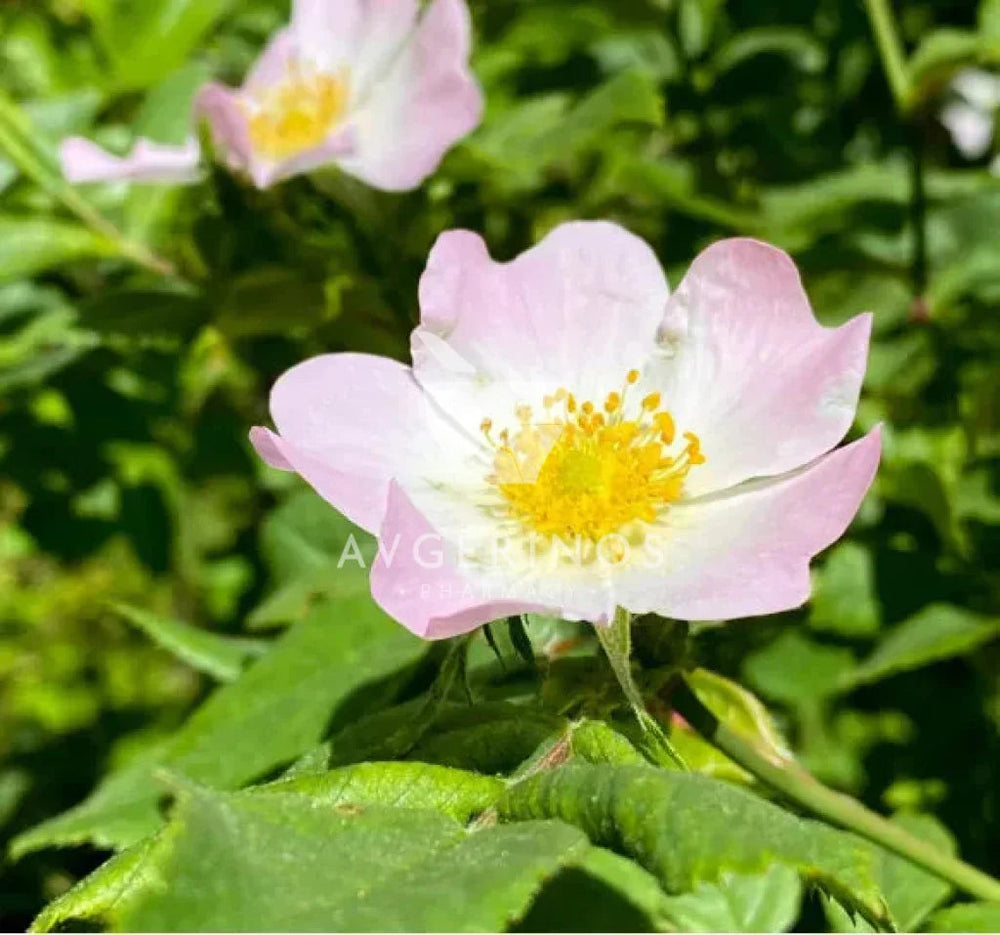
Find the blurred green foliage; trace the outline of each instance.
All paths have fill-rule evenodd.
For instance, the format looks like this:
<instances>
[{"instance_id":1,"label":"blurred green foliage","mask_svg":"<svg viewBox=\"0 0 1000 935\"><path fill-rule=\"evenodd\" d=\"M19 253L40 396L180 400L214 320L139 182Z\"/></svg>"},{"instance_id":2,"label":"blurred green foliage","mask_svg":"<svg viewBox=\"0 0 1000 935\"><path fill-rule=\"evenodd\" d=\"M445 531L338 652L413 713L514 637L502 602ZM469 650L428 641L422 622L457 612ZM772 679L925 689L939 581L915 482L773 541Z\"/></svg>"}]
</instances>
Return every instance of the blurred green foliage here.
<instances>
[{"instance_id":1,"label":"blurred green foliage","mask_svg":"<svg viewBox=\"0 0 1000 935\"><path fill-rule=\"evenodd\" d=\"M1000 4L907 0L896 11L911 65L906 100L894 102L863 5L847 0L731 0L481 0L472 4L477 36L474 66L488 96L485 122L417 193L389 197L327 172L260 193L221 171L191 190L101 185L76 191L61 181L53 153L61 136L82 132L119 151L140 133L166 143L184 138L192 92L209 75L236 82L289 10L279 2L210 0L14 0L0 8L0 752L0 839L8 839L78 803L101 776L115 776L83 810L21 842L23 852L52 843L132 844L155 825L157 796L144 773L151 761L226 790L260 778L295 759L339 766L311 744L332 735L359 760L402 755L394 704L408 704L428 682L420 651L373 614L363 574L330 574L350 527L291 478L261 466L246 441L247 426L266 421L267 388L282 370L312 353L349 348L405 358L422 265L437 233L458 226L482 231L497 257L513 256L562 219L607 216L650 240L675 282L700 246L736 232L765 238L793 252L820 319L832 324L871 309L876 327L858 428L885 422L885 453L877 482L849 536L818 562L812 604L793 614L697 630L700 662L744 683L773 705L781 734L819 777L883 810L930 811L947 826L966 860L1000 873L1000 380L1000 179L956 154L937 117L959 68L1000 63ZM528 756L581 694L602 692L590 659L570 655L547 682L537 719L492 708L488 728L445 705L431 737L407 739L431 762L504 772ZM100 861L94 851L43 851L6 868L0 889L2 927L18 927ZM596 848L577 864L570 838L543 842L579 886L616 886L638 905L649 881ZM662 910L678 925L754 925L714 891ZM778 891L764 927L792 925L802 893L777 870L763 881L730 880L730 894ZM304 618L253 668L171 733L216 678L230 679L271 644L246 642ZM477 688L499 706L531 679L508 646L506 689ZM533 621L534 648L581 639ZM183 813L223 808L211 795L188 790ZM741 780L734 768L703 749L705 771ZM975 907L939 912L935 926L973 918ZM823 925L819 901L805 901L802 925ZM552 925L544 896L523 924ZM472 650L478 673L499 671L489 653ZM370 651L363 672L355 667L351 640ZM419 830L434 841L454 834L445 824ZM364 748L383 733L393 741L380 754ZM272 701L278 714L240 713ZM156 906L130 920L162 921Z\"/></svg>"}]
</instances>

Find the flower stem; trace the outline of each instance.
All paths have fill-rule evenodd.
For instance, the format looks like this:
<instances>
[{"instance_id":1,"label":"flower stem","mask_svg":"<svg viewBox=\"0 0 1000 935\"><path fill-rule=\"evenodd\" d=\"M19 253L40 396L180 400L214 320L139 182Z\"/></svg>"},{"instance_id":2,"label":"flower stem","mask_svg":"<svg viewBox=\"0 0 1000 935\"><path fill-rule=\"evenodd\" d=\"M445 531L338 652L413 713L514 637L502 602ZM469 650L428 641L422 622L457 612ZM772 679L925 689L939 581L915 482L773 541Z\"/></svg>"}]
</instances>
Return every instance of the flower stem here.
<instances>
[{"instance_id":1,"label":"flower stem","mask_svg":"<svg viewBox=\"0 0 1000 935\"><path fill-rule=\"evenodd\" d=\"M650 756L658 763L686 770L687 766L655 719L647 711L641 694L633 679L630 662L631 650L631 613L623 608L617 607L611 623L595 626L598 638L614 673L637 720L645 738Z\"/></svg>"},{"instance_id":2,"label":"flower stem","mask_svg":"<svg viewBox=\"0 0 1000 935\"><path fill-rule=\"evenodd\" d=\"M896 107L900 114L904 114L910 106L911 84L905 53L889 0L865 0L865 5L885 72Z\"/></svg>"},{"instance_id":3,"label":"flower stem","mask_svg":"<svg viewBox=\"0 0 1000 935\"><path fill-rule=\"evenodd\" d=\"M959 859L951 857L933 845L916 837L867 808L854 799L828 788L795 763L759 746L751 739L728 728L700 701L684 679L679 678L671 699L675 708L695 730L740 766L793 802L827 821L860 835L949 882L969 895L984 900L1000 900L1000 882Z\"/></svg>"}]
</instances>

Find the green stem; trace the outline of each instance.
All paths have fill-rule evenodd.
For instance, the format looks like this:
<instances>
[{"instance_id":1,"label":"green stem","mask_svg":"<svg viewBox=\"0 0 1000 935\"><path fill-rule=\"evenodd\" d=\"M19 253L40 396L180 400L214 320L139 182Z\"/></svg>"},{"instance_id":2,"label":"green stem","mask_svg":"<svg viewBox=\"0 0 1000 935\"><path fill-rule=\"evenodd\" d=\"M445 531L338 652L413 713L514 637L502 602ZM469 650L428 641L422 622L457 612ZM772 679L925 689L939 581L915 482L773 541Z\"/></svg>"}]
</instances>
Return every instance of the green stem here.
<instances>
[{"instance_id":1,"label":"green stem","mask_svg":"<svg viewBox=\"0 0 1000 935\"><path fill-rule=\"evenodd\" d=\"M660 764L687 769L686 764L672 745L660 726L647 710L640 692L633 679L630 662L631 652L631 614L623 608L618 607L610 624L596 626L595 630L604 652L646 739L651 756Z\"/></svg>"},{"instance_id":2,"label":"green stem","mask_svg":"<svg viewBox=\"0 0 1000 935\"><path fill-rule=\"evenodd\" d=\"M902 115L908 110L911 94L910 76L908 71L906 57L889 0L865 0L865 5L889 85L898 111Z\"/></svg>"},{"instance_id":3,"label":"green stem","mask_svg":"<svg viewBox=\"0 0 1000 935\"><path fill-rule=\"evenodd\" d=\"M924 172L924 143L922 127L918 124L910 127L911 141L911 162L912 182L911 221L914 236L912 268L914 299L921 302L927 288L928 271L927 240L927 202Z\"/></svg>"},{"instance_id":4,"label":"green stem","mask_svg":"<svg viewBox=\"0 0 1000 935\"><path fill-rule=\"evenodd\" d=\"M692 727L740 766L793 802L825 820L855 833L906 859L952 884L969 895L987 901L1000 900L1000 881L955 858L949 856L937 847L912 835L873 812L854 799L826 787L795 763L762 748L749 738L728 728L700 701L685 680L681 677L672 696L673 705Z\"/></svg>"}]
</instances>

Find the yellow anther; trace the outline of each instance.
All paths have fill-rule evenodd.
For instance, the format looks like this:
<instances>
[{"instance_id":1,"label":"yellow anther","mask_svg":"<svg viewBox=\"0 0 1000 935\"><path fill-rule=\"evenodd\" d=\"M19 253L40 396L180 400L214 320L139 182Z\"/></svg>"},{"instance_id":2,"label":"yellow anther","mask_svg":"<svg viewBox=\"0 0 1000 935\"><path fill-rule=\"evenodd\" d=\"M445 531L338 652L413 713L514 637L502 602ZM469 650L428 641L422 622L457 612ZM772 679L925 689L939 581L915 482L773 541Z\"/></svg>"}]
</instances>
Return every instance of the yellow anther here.
<instances>
[{"instance_id":1,"label":"yellow anther","mask_svg":"<svg viewBox=\"0 0 1000 935\"><path fill-rule=\"evenodd\" d=\"M664 444L671 445L675 437L675 426L674 421L670 413L663 411L655 414L654 418L654 422Z\"/></svg>"},{"instance_id":2,"label":"yellow anther","mask_svg":"<svg viewBox=\"0 0 1000 935\"><path fill-rule=\"evenodd\" d=\"M628 372L627 377L627 382L629 385L633 385L638 382L640 377L640 373L638 370L634 369Z\"/></svg>"},{"instance_id":3,"label":"yellow anther","mask_svg":"<svg viewBox=\"0 0 1000 935\"><path fill-rule=\"evenodd\" d=\"M480 429L482 433L487 435L490 433L493 424L491 419L486 418L481 421Z\"/></svg>"},{"instance_id":4,"label":"yellow anther","mask_svg":"<svg viewBox=\"0 0 1000 935\"><path fill-rule=\"evenodd\" d=\"M346 113L349 96L347 80L344 76L325 73L309 74L294 67L283 81L260 95L248 114L248 133L254 149L265 156L274 159L287 159L322 143L343 119Z\"/></svg>"},{"instance_id":5,"label":"yellow anther","mask_svg":"<svg viewBox=\"0 0 1000 935\"><path fill-rule=\"evenodd\" d=\"M505 430L500 436L504 446L497 450L492 476L503 501L502 510L529 530L544 536L580 537L594 547L608 534L635 535L636 523L655 523L662 512L682 496L686 476L693 467L704 462L697 435L685 433L685 448L671 451L676 431L671 413L659 410L661 395L653 392L643 399L640 411L629 417L630 407L622 390L604 396L603 413L588 400L579 405L571 392L560 390L551 398L565 400L565 411L546 412L545 421L535 424L524 416L531 411L524 405L515 409L521 421L512 444ZM626 383L638 381L638 371L631 371Z\"/></svg>"}]
</instances>

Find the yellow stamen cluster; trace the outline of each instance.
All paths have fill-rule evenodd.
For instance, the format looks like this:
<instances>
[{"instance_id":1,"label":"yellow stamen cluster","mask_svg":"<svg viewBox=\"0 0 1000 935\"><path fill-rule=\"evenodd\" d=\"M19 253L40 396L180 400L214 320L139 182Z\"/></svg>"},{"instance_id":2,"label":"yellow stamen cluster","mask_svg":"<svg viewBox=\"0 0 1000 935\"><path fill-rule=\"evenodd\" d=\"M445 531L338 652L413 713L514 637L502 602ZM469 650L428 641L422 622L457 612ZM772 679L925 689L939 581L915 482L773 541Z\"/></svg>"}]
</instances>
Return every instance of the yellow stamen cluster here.
<instances>
[{"instance_id":1,"label":"yellow stamen cluster","mask_svg":"<svg viewBox=\"0 0 1000 935\"><path fill-rule=\"evenodd\" d=\"M487 479L501 491L504 512L533 532L570 539L579 536L595 542L612 533L620 533L636 522L652 523L666 506L680 498L685 479L691 468L705 462L697 435L684 433L685 446L671 455L676 433L672 415L661 408L660 393L646 395L634 416L627 416L627 389L639 381L639 373L631 370L621 391L609 393L600 409L591 400L580 403L565 388L544 399L545 418L535 423L529 406L518 406L515 412L519 427L512 433L506 429L494 441L491 420L483 420L482 430L495 449L494 472Z\"/></svg>"},{"instance_id":2,"label":"yellow stamen cluster","mask_svg":"<svg viewBox=\"0 0 1000 935\"><path fill-rule=\"evenodd\" d=\"M305 72L296 66L281 83L261 94L256 101L257 107L250 112L248 122L250 139L255 149L263 155L275 159L289 158L321 143L345 116L349 93L348 82L344 75Z\"/></svg>"}]
</instances>

